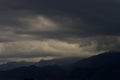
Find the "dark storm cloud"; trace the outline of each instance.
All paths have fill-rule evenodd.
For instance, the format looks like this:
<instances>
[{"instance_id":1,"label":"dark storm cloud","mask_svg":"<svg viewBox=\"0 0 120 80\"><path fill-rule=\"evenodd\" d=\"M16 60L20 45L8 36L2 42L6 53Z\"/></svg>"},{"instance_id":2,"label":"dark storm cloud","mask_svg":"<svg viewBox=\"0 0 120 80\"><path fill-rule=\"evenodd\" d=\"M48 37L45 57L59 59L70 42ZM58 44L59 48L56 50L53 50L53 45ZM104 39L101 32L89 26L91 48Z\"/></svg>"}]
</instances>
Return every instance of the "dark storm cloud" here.
<instances>
[{"instance_id":1,"label":"dark storm cloud","mask_svg":"<svg viewBox=\"0 0 120 80\"><path fill-rule=\"evenodd\" d=\"M118 2L113 0L107 1L109 0L83 0L75 1L71 0L67 1L63 0L55 1L57 0L23 0L25 1L17 0L1 0L1 12L5 13L5 10L12 12L17 11L29 11L34 13L33 16L38 15L42 15L40 14L50 17L54 15L60 15L65 16L66 15L70 17L76 17L84 22L85 25L86 23L86 26L81 25L80 21L75 22L73 26L67 26L71 31L73 31L72 33L79 36L80 35L116 35L120 35L120 31L119 33L120 27L120 22L119 24L120 18L120 6ZM13 14L12 16L8 15L7 17L8 21L4 21L4 18L1 22L1 24L5 24L3 23L9 24L9 25L13 23L17 25L22 25L15 19L20 17L23 16L27 15L25 14L19 14L15 17ZM81 34L81 31L85 31L83 32ZM8 19L12 19L11 21ZM60 20L59 17L58 20ZM62 26L65 27L67 27L66 26ZM29 14L31 13L26 13ZM66 32L65 34L67 34Z\"/></svg>"},{"instance_id":2,"label":"dark storm cloud","mask_svg":"<svg viewBox=\"0 0 120 80\"><path fill-rule=\"evenodd\" d=\"M0 0L0 58L10 58L14 57L19 58L33 58L38 56L40 57L53 56L66 56L70 55L72 56L74 55L87 56L94 55L90 53L98 53L102 51L111 50L119 50L120 44L120 12L120 2L117 0ZM3 46L6 45L6 47ZM28 49L26 50L23 49Z\"/></svg>"}]
</instances>

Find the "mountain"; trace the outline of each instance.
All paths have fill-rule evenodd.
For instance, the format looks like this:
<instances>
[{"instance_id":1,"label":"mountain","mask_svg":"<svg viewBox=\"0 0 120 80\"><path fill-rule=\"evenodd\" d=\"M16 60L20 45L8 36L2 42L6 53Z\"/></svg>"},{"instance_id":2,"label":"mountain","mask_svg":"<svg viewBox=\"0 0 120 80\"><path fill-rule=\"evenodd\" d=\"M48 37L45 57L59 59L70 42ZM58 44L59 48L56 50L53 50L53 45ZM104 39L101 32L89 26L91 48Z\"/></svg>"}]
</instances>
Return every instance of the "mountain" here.
<instances>
[{"instance_id":1,"label":"mountain","mask_svg":"<svg viewBox=\"0 0 120 80\"><path fill-rule=\"evenodd\" d=\"M10 70L15 68L27 66L34 65L36 63L34 62L28 62L22 61L20 62L9 62L5 64L1 64L0 66L0 70Z\"/></svg>"},{"instance_id":2,"label":"mountain","mask_svg":"<svg viewBox=\"0 0 120 80\"><path fill-rule=\"evenodd\" d=\"M21 67L27 67L33 65L39 67L43 67L48 66L57 65L61 66L71 64L76 62L80 60L81 59L83 58L77 57L66 57L64 58L55 59L49 60L42 60L39 62L27 62L23 61L19 62L10 62L3 64L0 65L0 70L2 71L9 70Z\"/></svg>"},{"instance_id":3,"label":"mountain","mask_svg":"<svg viewBox=\"0 0 120 80\"><path fill-rule=\"evenodd\" d=\"M112 51L108 52L102 53L99 55L93 56L79 61L74 64L72 68L72 70L69 75L69 80L79 80L77 79L82 80L118 80L120 79L119 75L120 77L120 52Z\"/></svg>"},{"instance_id":4,"label":"mountain","mask_svg":"<svg viewBox=\"0 0 120 80\"><path fill-rule=\"evenodd\" d=\"M55 65L60 66L64 66L75 63L80 60L84 58L81 57L63 57L65 58L61 58L49 60L42 60L34 65L38 67L51 66Z\"/></svg>"},{"instance_id":5,"label":"mountain","mask_svg":"<svg viewBox=\"0 0 120 80\"><path fill-rule=\"evenodd\" d=\"M0 71L0 80L24 80L26 78L34 78L36 80L48 80L46 79L53 80L59 80L63 79L66 73L65 70L58 66L52 66L40 67L42 68L34 66L30 66L28 67L22 67L11 70L5 71ZM60 79L57 79L58 78Z\"/></svg>"},{"instance_id":6,"label":"mountain","mask_svg":"<svg viewBox=\"0 0 120 80\"><path fill-rule=\"evenodd\" d=\"M115 66L113 65L117 66L115 65L119 66L118 65L120 66L120 52L114 51L110 51L108 52L102 53L98 55L93 56L85 59L83 59L77 62L75 65L80 68L95 68L109 66Z\"/></svg>"},{"instance_id":7,"label":"mountain","mask_svg":"<svg viewBox=\"0 0 120 80\"><path fill-rule=\"evenodd\" d=\"M63 67L68 67L69 69L68 65L71 65L75 63L81 59L82 59L84 58L76 57L65 57L63 58L56 59L50 60L42 60L39 62L31 66L23 67L19 67L11 70L1 71L0 72L0 80L22 80L26 78L35 78L35 80L41 80L39 79L46 80L46 79L53 80L60 80L66 78L67 72L68 74L67 70L64 69L67 69Z\"/></svg>"},{"instance_id":8,"label":"mountain","mask_svg":"<svg viewBox=\"0 0 120 80\"><path fill-rule=\"evenodd\" d=\"M4 71L0 71L0 80L24 80L26 78L32 78L36 80L120 80L120 52L111 51L109 52L101 53L100 55L96 55L88 58L77 61L76 62L69 65L69 63L67 67L67 68L72 67L69 69L64 68L64 65L47 65L40 67L42 66L36 66L36 64L34 65L26 67L22 67L10 70ZM38 64L42 64L44 61L37 63ZM49 62L50 61L46 62L49 63Z\"/></svg>"}]
</instances>

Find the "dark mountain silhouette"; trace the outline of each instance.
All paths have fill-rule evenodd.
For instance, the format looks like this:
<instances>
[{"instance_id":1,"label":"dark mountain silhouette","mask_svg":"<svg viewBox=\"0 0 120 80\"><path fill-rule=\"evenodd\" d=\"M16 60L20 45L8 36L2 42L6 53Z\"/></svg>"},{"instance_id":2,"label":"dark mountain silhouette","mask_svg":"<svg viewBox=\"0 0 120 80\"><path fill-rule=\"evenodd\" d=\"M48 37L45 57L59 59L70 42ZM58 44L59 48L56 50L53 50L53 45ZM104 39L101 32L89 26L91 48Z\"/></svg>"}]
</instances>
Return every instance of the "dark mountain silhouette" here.
<instances>
[{"instance_id":1,"label":"dark mountain silhouette","mask_svg":"<svg viewBox=\"0 0 120 80\"><path fill-rule=\"evenodd\" d=\"M37 63L34 65L38 67L51 66L55 65L60 66L65 66L76 63L78 61L84 58L82 57L63 57L65 58L61 58L49 60L42 60L38 63Z\"/></svg>"},{"instance_id":2,"label":"dark mountain silhouette","mask_svg":"<svg viewBox=\"0 0 120 80\"><path fill-rule=\"evenodd\" d=\"M118 65L116 66L120 65L120 52L114 51L110 51L108 52L102 53L99 55L94 56L78 61L75 65L77 66L75 67L84 68L95 68L108 66L112 66L116 65L114 66Z\"/></svg>"},{"instance_id":3,"label":"dark mountain silhouette","mask_svg":"<svg viewBox=\"0 0 120 80\"><path fill-rule=\"evenodd\" d=\"M79 80L77 79L84 80L117 80L115 79L119 80L120 79L119 75L120 77L119 73L120 75L120 52L112 51L104 53L103 53L99 55L93 56L79 61L73 65L72 70L70 73L69 78L69 79L74 80Z\"/></svg>"},{"instance_id":4,"label":"dark mountain silhouette","mask_svg":"<svg viewBox=\"0 0 120 80\"><path fill-rule=\"evenodd\" d=\"M56 80L58 78L62 79L63 78L64 78L66 72L60 67L58 66L48 66L40 68L35 66L31 66L27 67L22 67L11 70L5 71L0 71L0 80L23 80L27 78L31 78L31 77L35 79L36 80L46 80L47 79L52 80Z\"/></svg>"},{"instance_id":5,"label":"dark mountain silhouette","mask_svg":"<svg viewBox=\"0 0 120 80\"><path fill-rule=\"evenodd\" d=\"M57 59L47 60L42 60L39 62L27 62L23 61L19 62L10 62L3 64L0 65L0 70L2 71L14 69L20 67L27 67L33 65L38 66L36 67L41 67L48 66L57 65L61 66L71 64L76 62L80 60L80 59L84 59L83 58L77 57L66 57Z\"/></svg>"},{"instance_id":6,"label":"dark mountain silhouette","mask_svg":"<svg viewBox=\"0 0 120 80\"><path fill-rule=\"evenodd\" d=\"M34 62L28 62L23 61L19 62L10 62L3 64L0 65L0 70L8 70L20 67L28 66L33 65L36 63Z\"/></svg>"},{"instance_id":7,"label":"dark mountain silhouette","mask_svg":"<svg viewBox=\"0 0 120 80\"><path fill-rule=\"evenodd\" d=\"M119 80L120 78L120 52L111 51L111 52L102 53L102 54L94 56L84 59L78 61L74 63L67 66L67 68L71 68L69 69L64 68L64 66L54 65L48 65L40 67L35 65L27 67L22 67L6 71L0 71L0 80L26 80L30 79L39 80Z\"/></svg>"}]
</instances>

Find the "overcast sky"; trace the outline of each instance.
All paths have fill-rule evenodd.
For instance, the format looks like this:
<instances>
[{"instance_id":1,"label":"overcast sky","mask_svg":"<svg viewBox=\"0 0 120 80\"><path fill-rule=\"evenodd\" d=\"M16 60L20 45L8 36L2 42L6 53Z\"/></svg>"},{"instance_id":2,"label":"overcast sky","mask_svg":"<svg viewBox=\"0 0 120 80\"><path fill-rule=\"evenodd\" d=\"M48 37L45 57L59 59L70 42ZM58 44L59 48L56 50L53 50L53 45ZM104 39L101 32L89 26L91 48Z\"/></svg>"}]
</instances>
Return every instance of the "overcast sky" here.
<instances>
[{"instance_id":1,"label":"overcast sky","mask_svg":"<svg viewBox=\"0 0 120 80\"><path fill-rule=\"evenodd\" d=\"M104 51L115 50L119 50L120 46L120 13L120 4L119 0L0 0L0 62L15 61L19 61L23 60L30 61L37 61L41 58L46 58L44 59L52 58L70 56L83 56L81 57L91 56L100 53Z\"/></svg>"}]
</instances>

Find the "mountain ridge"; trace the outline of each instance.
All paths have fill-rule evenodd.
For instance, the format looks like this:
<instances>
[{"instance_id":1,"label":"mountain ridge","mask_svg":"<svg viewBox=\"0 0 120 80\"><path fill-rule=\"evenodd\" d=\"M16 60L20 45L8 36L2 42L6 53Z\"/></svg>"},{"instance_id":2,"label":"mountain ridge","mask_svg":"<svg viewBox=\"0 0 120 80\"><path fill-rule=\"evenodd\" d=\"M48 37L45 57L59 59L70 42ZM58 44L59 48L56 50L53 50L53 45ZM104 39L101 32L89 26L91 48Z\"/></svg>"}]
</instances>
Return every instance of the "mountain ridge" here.
<instances>
[{"instance_id":1,"label":"mountain ridge","mask_svg":"<svg viewBox=\"0 0 120 80\"><path fill-rule=\"evenodd\" d=\"M76 63L76 65L80 65L77 67L79 67L83 68L81 67L86 68L90 68L94 67L92 68L99 67L110 65L108 66L112 65L116 65L119 64L120 66L120 52L118 51L109 51L107 52L102 53L98 55L97 55L87 58L81 60Z\"/></svg>"},{"instance_id":2,"label":"mountain ridge","mask_svg":"<svg viewBox=\"0 0 120 80\"><path fill-rule=\"evenodd\" d=\"M50 65L42 67L38 67L34 65L27 67L22 67L11 70L5 71L0 71L0 80L24 80L24 78L30 78L28 77L32 78L31 77L35 79L36 80L41 80L39 79L46 80L117 80L115 79L119 80L120 78L119 76L120 72L120 52L115 52L111 51L113 52L107 52L97 55L84 59L80 60L75 63L71 65L67 66L67 68L71 67L73 67L67 70L66 69L66 68L64 68L58 65Z\"/></svg>"}]
</instances>

